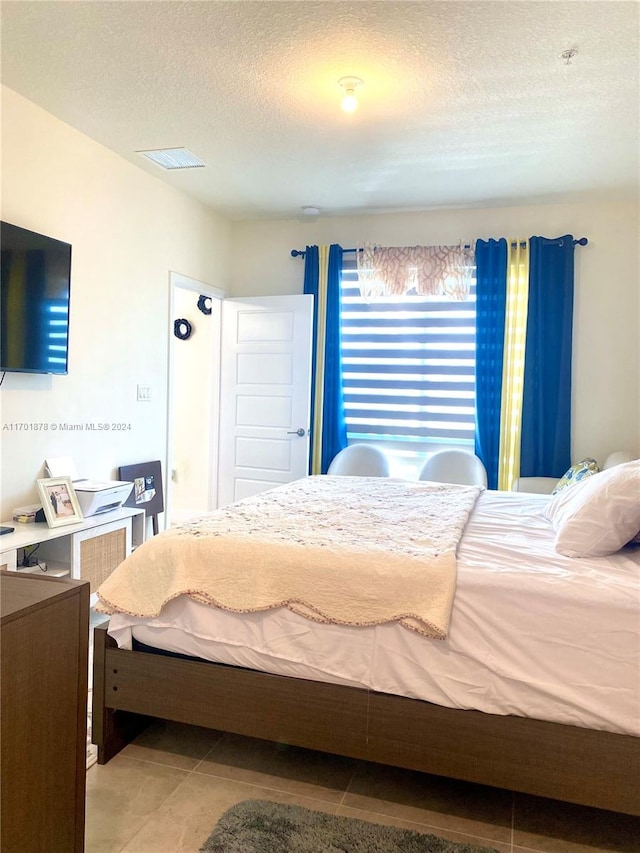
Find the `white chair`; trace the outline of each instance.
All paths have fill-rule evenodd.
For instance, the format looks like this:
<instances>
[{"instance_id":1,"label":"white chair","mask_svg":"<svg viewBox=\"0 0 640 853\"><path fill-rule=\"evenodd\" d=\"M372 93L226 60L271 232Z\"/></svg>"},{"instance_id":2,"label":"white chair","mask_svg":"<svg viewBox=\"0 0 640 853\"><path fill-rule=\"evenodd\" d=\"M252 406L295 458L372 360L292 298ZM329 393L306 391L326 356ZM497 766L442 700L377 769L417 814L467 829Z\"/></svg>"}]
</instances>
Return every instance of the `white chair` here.
<instances>
[{"instance_id":1,"label":"white chair","mask_svg":"<svg viewBox=\"0 0 640 853\"><path fill-rule=\"evenodd\" d=\"M473 454L462 450L446 450L434 453L425 462L419 474L419 480L428 480L438 482L469 485L478 485L487 486L487 473L481 460Z\"/></svg>"},{"instance_id":2,"label":"white chair","mask_svg":"<svg viewBox=\"0 0 640 853\"><path fill-rule=\"evenodd\" d=\"M615 451L607 456L601 470L606 470L617 465L632 461L636 458L630 453L626 451Z\"/></svg>"},{"instance_id":3,"label":"white chair","mask_svg":"<svg viewBox=\"0 0 640 853\"><path fill-rule=\"evenodd\" d=\"M330 465L327 473L331 475L380 477L389 477L389 462L383 451L371 445L365 444L354 444L345 448L335 456Z\"/></svg>"},{"instance_id":4,"label":"white chair","mask_svg":"<svg viewBox=\"0 0 640 853\"><path fill-rule=\"evenodd\" d=\"M515 479L512 487L512 491L541 494L551 494L558 484L560 478L554 477L523 477ZM607 456L601 470L606 470L616 465L631 461L635 458L631 453L624 451L615 451Z\"/></svg>"}]
</instances>

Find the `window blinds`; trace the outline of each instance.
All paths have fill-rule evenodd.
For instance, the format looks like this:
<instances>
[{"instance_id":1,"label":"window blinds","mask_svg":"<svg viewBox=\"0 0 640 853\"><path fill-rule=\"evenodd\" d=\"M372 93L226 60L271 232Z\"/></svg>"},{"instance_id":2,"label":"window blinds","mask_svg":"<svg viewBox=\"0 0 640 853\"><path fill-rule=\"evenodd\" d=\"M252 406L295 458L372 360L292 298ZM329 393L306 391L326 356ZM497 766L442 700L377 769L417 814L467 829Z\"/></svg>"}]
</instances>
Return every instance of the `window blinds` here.
<instances>
[{"instance_id":1,"label":"window blinds","mask_svg":"<svg viewBox=\"0 0 640 853\"><path fill-rule=\"evenodd\" d=\"M472 280L470 296L464 301L455 301L436 296L408 295L367 298L361 296L357 276L355 257L345 254L343 262L342 291L342 349L346 420L349 442L371 440L415 444L441 443L454 444L472 444L474 439L475 413L474 399L475 345L475 274Z\"/></svg>"}]
</instances>

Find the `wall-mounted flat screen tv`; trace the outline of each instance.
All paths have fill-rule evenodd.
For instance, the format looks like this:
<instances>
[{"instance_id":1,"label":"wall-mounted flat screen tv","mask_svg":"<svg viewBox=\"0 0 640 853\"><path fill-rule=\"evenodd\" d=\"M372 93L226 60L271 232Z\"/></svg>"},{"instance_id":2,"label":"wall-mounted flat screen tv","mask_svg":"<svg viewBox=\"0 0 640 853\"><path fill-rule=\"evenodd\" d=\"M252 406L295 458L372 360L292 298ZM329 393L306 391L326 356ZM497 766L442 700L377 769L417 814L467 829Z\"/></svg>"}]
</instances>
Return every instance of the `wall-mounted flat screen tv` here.
<instances>
[{"instance_id":1,"label":"wall-mounted flat screen tv","mask_svg":"<svg viewBox=\"0 0 640 853\"><path fill-rule=\"evenodd\" d=\"M0 299L0 371L35 373L66 374L68 369L71 245L2 221L0 227L1 280Z\"/></svg>"}]
</instances>

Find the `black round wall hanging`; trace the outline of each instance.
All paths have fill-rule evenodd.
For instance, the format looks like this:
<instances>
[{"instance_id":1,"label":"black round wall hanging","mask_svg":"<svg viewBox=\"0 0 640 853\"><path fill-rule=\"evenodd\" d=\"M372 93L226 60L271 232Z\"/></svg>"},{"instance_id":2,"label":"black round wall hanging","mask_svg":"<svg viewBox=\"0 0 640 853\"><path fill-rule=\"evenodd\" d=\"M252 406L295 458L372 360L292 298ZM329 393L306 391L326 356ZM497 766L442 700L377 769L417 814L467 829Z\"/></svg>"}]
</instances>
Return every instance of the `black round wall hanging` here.
<instances>
[{"instance_id":1,"label":"black round wall hanging","mask_svg":"<svg viewBox=\"0 0 640 853\"><path fill-rule=\"evenodd\" d=\"M192 325L187 319L182 318L174 320L174 335L181 340L185 340L189 338L192 333Z\"/></svg>"},{"instance_id":2,"label":"black round wall hanging","mask_svg":"<svg viewBox=\"0 0 640 853\"><path fill-rule=\"evenodd\" d=\"M198 309L204 314L209 316L212 312L211 301L211 297L204 295L200 295L197 304Z\"/></svg>"}]
</instances>

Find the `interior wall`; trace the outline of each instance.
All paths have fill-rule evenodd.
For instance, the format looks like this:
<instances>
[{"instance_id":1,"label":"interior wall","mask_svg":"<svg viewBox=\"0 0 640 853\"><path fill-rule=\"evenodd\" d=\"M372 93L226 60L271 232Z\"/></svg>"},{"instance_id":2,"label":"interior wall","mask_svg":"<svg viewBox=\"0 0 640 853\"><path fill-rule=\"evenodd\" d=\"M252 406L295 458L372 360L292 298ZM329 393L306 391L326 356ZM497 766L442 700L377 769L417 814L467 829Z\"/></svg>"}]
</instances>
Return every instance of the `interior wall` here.
<instances>
[{"instance_id":1,"label":"interior wall","mask_svg":"<svg viewBox=\"0 0 640 853\"><path fill-rule=\"evenodd\" d=\"M231 289L233 296L300 293L303 280L303 259L290 257L291 248L302 249L307 245L337 242L347 249L367 241L385 245L425 245L454 244L476 238L502 237L525 238L535 235L554 237L569 233L590 239L587 247L576 247L576 278L574 326L572 459L592 456L601 461L613 450L623 449L640 456L640 362L638 320L640 315L638 238L639 228L638 203L636 199L610 197L586 197L583 203L495 208L446 209L411 213L308 219L234 223L232 229L233 259Z\"/></svg>"},{"instance_id":2,"label":"interior wall","mask_svg":"<svg viewBox=\"0 0 640 853\"><path fill-rule=\"evenodd\" d=\"M212 438L218 434L213 422L218 417L217 394L219 384L215 373L219 367L220 323L220 299L211 299L211 314L204 314L197 306L199 295L197 291L176 287L174 291L173 320L184 319L191 323L193 333L185 340L174 337L172 349L173 377L171 428L172 453L169 490L171 490L170 522L174 523L215 508L211 504L212 478L218 473Z\"/></svg>"},{"instance_id":3,"label":"interior wall","mask_svg":"<svg viewBox=\"0 0 640 853\"><path fill-rule=\"evenodd\" d=\"M1 436L1 518L8 519L14 506L37 502L35 479L43 474L43 460L49 456L72 456L80 475L96 479L114 478L120 465L165 458L167 438L167 356L169 327L169 275L171 270L227 290L230 261L230 225L227 220L116 155L7 88L2 87L2 219L72 244L69 373L65 377L6 373L0 392L3 428ZM151 387L151 401L137 402L137 384ZM109 429L87 430L88 425L105 425Z\"/></svg>"}]
</instances>

